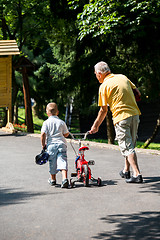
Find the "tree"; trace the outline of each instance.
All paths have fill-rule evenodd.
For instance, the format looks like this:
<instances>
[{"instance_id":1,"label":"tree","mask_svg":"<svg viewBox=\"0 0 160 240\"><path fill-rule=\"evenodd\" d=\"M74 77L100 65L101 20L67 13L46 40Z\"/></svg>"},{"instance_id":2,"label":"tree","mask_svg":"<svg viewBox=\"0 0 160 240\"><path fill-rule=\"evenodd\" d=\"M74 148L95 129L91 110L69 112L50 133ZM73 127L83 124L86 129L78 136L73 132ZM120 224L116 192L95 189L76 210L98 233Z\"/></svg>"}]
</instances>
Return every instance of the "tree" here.
<instances>
[{"instance_id":1,"label":"tree","mask_svg":"<svg viewBox=\"0 0 160 240\"><path fill-rule=\"evenodd\" d=\"M18 43L19 48L23 55L23 46L27 46L35 49L39 42L46 34L48 24L46 24L49 20L48 1L38 2L38 4L36 0L31 1L25 0L24 1L20 0L1 0L0 17L0 38L5 40L10 39L15 39ZM13 68L13 103L15 102L19 86L18 88ZM17 57L13 57L13 62L17 60ZM44 19L46 20L44 24Z\"/></svg>"},{"instance_id":2,"label":"tree","mask_svg":"<svg viewBox=\"0 0 160 240\"><path fill-rule=\"evenodd\" d=\"M158 0L150 1L133 1L127 0L123 5L121 1L112 1L97 0L88 2L84 7L83 12L78 15L77 23L79 30L79 40L84 41L89 38L95 39L98 41L101 48L104 46L103 51L103 58L100 54L101 60L107 60L113 72L122 72L128 76L141 89L143 101L150 101L158 102L160 89L160 70L157 66L159 65L160 57L159 43L160 39L160 5ZM78 1L73 1L77 3ZM97 51L98 55L99 51Z\"/></svg>"},{"instance_id":3,"label":"tree","mask_svg":"<svg viewBox=\"0 0 160 240\"><path fill-rule=\"evenodd\" d=\"M133 1L127 0L123 5L121 1L113 1L95 0L84 6L83 12L79 14L77 23L79 27L79 39L81 40L89 36L99 39L102 42L109 42L110 44L109 48L115 50L115 56L113 60L110 60L113 69L118 70L117 63L118 61L119 68L122 67L128 70L130 76L139 81L139 85L143 88L145 95L149 97L150 101L158 98L160 89L160 70L157 66L159 65L160 59L159 38L160 40L160 5L158 0L150 1Z\"/></svg>"},{"instance_id":4,"label":"tree","mask_svg":"<svg viewBox=\"0 0 160 240\"><path fill-rule=\"evenodd\" d=\"M35 72L29 78L31 89L31 97L34 97L37 103L36 109L38 116L43 117L44 107L49 101L56 101L64 113L64 108L70 98L73 97L74 101L73 105L79 117L91 107L97 100L97 94L99 85L93 73L93 67L98 61L103 60L108 62L113 72L117 73L122 72L128 76L141 90L143 94L143 101L147 95L149 101L155 101L160 91L159 70L158 66L159 60L159 27L160 23L159 18L159 1L134 1L128 0L123 5L120 0L116 1L92 0L76 0L72 1L68 0L45 0L41 2L25 0L2 0L0 11L0 39L16 39L20 49L25 56L35 65ZM17 77L13 76L14 100L20 87ZM15 62L16 56L13 60Z\"/></svg>"},{"instance_id":5,"label":"tree","mask_svg":"<svg viewBox=\"0 0 160 240\"><path fill-rule=\"evenodd\" d=\"M153 143L153 141L157 134L160 128L160 113L157 120L157 123L154 129L152 136L148 138L145 142L143 146L145 148L147 148L152 141Z\"/></svg>"},{"instance_id":6,"label":"tree","mask_svg":"<svg viewBox=\"0 0 160 240\"><path fill-rule=\"evenodd\" d=\"M74 110L80 115L86 109L91 105L94 97L95 87L97 93L97 84L92 81L93 63L92 54L89 48L87 50L87 44L90 45L89 41L85 42L77 40L77 26L76 21L77 15L82 8L85 1L81 1L77 8L73 8L71 2L67 3L67 1L57 1L55 0L50 2L54 5L51 9L53 16L54 21L52 30L50 38L50 45L55 56L56 54L57 64L50 64L50 70L55 79L55 72L58 72L60 74L56 80L56 82L60 82L60 86L64 86L67 91L63 92L63 96L66 95L66 99L73 97L74 99Z\"/></svg>"}]
</instances>

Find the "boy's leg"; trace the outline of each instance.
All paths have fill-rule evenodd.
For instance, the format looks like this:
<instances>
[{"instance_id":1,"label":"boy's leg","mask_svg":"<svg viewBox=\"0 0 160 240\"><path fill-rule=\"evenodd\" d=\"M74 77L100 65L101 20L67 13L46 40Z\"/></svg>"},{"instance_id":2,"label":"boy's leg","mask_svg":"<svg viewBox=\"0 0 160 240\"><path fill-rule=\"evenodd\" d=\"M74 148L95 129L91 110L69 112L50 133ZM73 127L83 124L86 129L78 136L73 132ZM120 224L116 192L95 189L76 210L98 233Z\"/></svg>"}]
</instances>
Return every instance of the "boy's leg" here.
<instances>
[{"instance_id":1,"label":"boy's leg","mask_svg":"<svg viewBox=\"0 0 160 240\"><path fill-rule=\"evenodd\" d=\"M56 180L56 174L51 174L51 180Z\"/></svg>"},{"instance_id":2,"label":"boy's leg","mask_svg":"<svg viewBox=\"0 0 160 240\"><path fill-rule=\"evenodd\" d=\"M65 144L60 144L58 149L57 160L57 170L60 170L62 173L62 180L67 179L68 164L67 163L67 148Z\"/></svg>"},{"instance_id":3,"label":"boy's leg","mask_svg":"<svg viewBox=\"0 0 160 240\"><path fill-rule=\"evenodd\" d=\"M62 172L62 181L66 179L67 179L67 170L63 169Z\"/></svg>"},{"instance_id":4,"label":"boy's leg","mask_svg":"<svg viewBox=\"0 0 160 240\"><path fill-rule=\"evenodd\" d=\"M62 170L62 181L61 188L68 188L69 184L67 176L67 170L63 169Z\"/></svg>"},{"instance_id":5,"label":"boy's leg","mask_svg":"<svg viewBox=\"0 0 160 240\"><path fill-rule=\"evenodd\" d=\"M57 166L57 158L56 160L57 154L57 149L55 145L49 145L47 151L48 149L49 157L49 169L50 177L48 181L50 185L54 185L56 184L56 180Z\"/></svg>"},{"instance_id":6,"label":"boy's leg","mask_svg":"<svg viewBox=\"0 0 160 240\"><path fill-rule=\"evenodd\" d=\"M61 171L62 173L62 183L61 188L68 188L69 185L67 177L68 166L67 161L67 148L65 144L60 144L59 147L57 158L57 169Z\"/></svg>"}]
</instances>

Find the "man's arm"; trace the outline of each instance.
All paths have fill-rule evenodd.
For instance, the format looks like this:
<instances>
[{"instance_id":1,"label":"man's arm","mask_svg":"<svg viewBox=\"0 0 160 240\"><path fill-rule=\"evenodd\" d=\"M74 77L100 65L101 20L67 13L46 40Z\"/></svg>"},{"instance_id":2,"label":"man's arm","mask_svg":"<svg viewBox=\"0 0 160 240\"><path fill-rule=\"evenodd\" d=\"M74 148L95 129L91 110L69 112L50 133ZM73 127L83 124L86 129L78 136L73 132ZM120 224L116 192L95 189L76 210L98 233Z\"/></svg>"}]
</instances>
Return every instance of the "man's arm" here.
<instances>
[{"instance_id":1,"label":"man's arm","mask_svg":"<svg viewBox=\"0 0 160 240\"><path fill-rule=\"evenodd\" d=\"M141 94L138 88L134 89L137 93L139 96L140 98L141 96Z\"/></svg>"},{"instance_id":2,"label":"man's arm","mask_svg":"<svg viewBox=\"0 0 160 240\"><path fill-rule=\"evenodd\" d=\"M66 139L69 135L69 132L65 134L62 135L65 137Z\"/></svg>"},{"instance_id":3,"label":"man's arm","mask_svg":"<svg viewBox=\"0 0 160 240\"><path fill-rule=\"evenodd\" d=\"M136 102L139 102L141 99L141 94L139 90L137 89L139 88L135 88L134 90L133 88L134 97L135 95Z\"/></svg>"},{"instance_id":4,"label":"man's arm","mask_svg":"<svg viewBox=\"0 0 160 240\"><path fill-rule=\"evenodd\" d=\"M90 132L89 130L90 134L94 134L94 133L98 132L99 128L99 127L103 121L106 116L108 109L108 107L106 106L102 106L99 111L97 117L92 126Z\"/></svg>"},{"instance_id":5,"label":"man's arm","mask_svg":"<svg viewBox=\"0 0 160 240\"><path fill-rule=\"evenodd\" d=\"M47 133L43 132L41 134L41 142L42 148L45 148L46 144L46 134Z\"/></svg>"}]
</instances>

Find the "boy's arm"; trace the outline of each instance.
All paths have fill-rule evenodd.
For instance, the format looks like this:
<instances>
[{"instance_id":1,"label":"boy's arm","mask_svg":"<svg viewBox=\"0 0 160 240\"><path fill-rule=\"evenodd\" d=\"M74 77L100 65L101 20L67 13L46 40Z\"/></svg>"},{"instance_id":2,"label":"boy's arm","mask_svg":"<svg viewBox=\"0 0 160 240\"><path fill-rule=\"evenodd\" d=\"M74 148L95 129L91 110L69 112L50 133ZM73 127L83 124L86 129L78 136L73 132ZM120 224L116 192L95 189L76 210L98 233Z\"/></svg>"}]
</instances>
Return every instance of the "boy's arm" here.
<instances>
[{"instance_id":1,"label":"boy's arm","mask_svg":"<svg viewBox=\"0 0 160 240\"><path fill-rule=\"evenodd\" d=\"M41 134L41 142L42 148L45 148L46 144L46 134L47 133L43 132Z\"/></svg>"}]
</instances>

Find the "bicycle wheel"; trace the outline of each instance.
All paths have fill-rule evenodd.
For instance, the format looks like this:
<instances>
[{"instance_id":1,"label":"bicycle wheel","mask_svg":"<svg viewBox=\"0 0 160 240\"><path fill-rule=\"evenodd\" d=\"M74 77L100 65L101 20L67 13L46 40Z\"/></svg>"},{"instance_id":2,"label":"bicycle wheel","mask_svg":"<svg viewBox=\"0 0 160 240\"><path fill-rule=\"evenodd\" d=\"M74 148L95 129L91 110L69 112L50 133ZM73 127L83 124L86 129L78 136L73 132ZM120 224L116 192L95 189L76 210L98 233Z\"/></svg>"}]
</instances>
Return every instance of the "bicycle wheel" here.
<instances>
[{"instance_id":1,"label":"bicycle wheel","mask_svg":"<svg viewBox=\"0 0 160 240\"><path fill-rule=\"evenodd\" d=\"M102 185L102 181L101 178L98 177L97 183L99 187L100 186Z\"/></svg>"},{"instance_id":2,"label":"bicycle wheel","mask_svg":"<svg viewBox=\"0 0 160 240\"><path fill-rule=\"evenodd\" d=\"M88 166L86 165L82 165L83 173L83 183L85 187L89 186L89 175Z\"/></svg>"}]
</instances>

